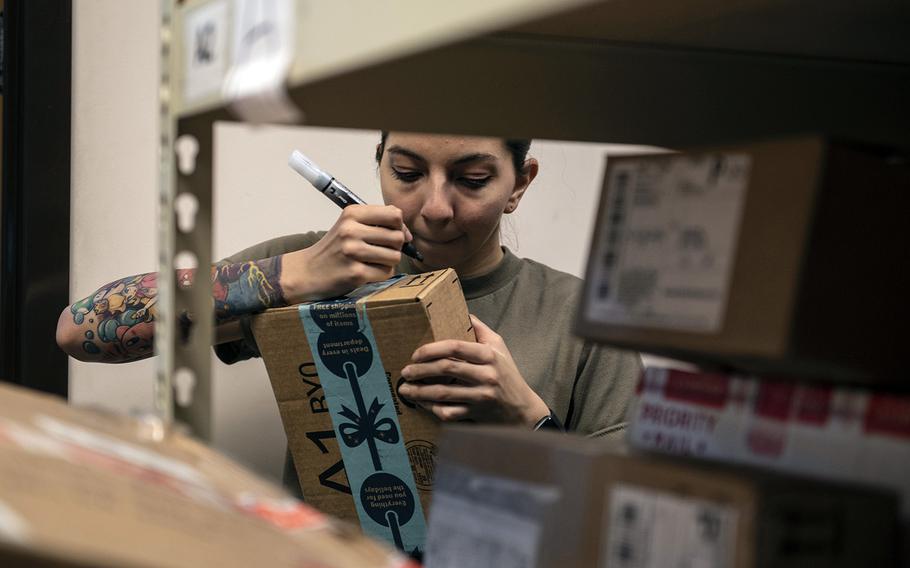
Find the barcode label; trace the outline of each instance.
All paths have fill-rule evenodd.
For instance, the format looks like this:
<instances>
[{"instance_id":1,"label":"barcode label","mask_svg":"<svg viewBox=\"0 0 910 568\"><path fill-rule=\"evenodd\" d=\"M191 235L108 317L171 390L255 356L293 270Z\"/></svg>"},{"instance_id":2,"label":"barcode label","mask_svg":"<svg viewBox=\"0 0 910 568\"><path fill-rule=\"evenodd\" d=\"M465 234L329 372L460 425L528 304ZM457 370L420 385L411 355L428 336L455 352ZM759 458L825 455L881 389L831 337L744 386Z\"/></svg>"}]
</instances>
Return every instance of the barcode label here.
<instances>
[{"instance_id":1,"label":"barcode label","mask_svg":"<svg viewBox=\"0 0 910 568\"><path fill-rule=\"evenodd\" d=\"M607 506L609 524L600 564L604 568L722 568L734 565L737 513L733 508L705 500L682 497L665 492L618 484L609 492Z\"/></svg>"},{"instance_id":2,"label":"barcode label","mask_svg":"<svg viewBox=\"0 0 910 568\"><path fill-rule=\"evenodd\" d=\"M716 332L722 324L751 163L750 157L743 154L717 154L692 157L682 156L624 160L609 169L604 217L598 220L602 227L592 258L591 278L588 284L588 319L592 322L704 332Z\"/></svg>"},{"instance_id":3,"label":"barcode label","mask_svg":"<svg viewBox=\"0 0 910 568\"><path fill-rule=\"evenodd\" d=\"M510 568L532 568L536 566L538 546L541 530L540 525L532 520L497 508L491 507L450 494L436 492L434 498L428 538L425 565L429 568L491 567Z\"/></svg>"}]
</instances>

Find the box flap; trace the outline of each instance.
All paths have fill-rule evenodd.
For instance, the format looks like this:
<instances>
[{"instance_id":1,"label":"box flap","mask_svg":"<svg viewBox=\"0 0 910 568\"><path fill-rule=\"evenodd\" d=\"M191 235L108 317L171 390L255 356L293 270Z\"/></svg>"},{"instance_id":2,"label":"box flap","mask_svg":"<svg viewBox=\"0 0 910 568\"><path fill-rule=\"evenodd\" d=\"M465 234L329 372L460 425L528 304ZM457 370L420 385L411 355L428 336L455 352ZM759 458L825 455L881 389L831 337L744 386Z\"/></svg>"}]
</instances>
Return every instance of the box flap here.
<instances>
[{"instance_id":1,"label":"box flap","mask_svg":"<svg viewBox=\"0 0 910 568\"><path fill-rule=\"evenodd\" d=\"M391 305L418 301L422 300L437 287L446 281L449 275L457 277L453 269L445 269L437 271L406 276L389 287L360 300L367 303L371 306L376 305Z\"/></svg>"}]
</instances>

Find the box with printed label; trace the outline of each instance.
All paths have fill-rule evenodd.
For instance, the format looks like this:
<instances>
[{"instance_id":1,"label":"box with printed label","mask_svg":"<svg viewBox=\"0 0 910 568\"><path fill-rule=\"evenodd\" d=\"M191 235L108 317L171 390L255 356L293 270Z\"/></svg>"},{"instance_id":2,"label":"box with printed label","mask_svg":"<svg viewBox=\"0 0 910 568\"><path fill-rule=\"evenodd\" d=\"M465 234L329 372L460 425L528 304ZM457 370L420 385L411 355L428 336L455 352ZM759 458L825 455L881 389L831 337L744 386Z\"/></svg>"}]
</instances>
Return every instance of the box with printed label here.
<instances>
[{"instance_id":1,"label":"box with printed label","mask_svg":"<svg viewBox=\"0 0 910 568\"><path fill-rule=\"evenodd\" d=\"M631 412L628 440L635 448L723 461L753 464L788 472L886 487L896 491L902 496L903 518L910 520L910 420L910 396L885 393L872 393L861 389L765 380L749 376L650 368L645 371L638 389L639 394Z\"/></svg>"},{"instance_id":2,"label":"box with printed label","mask_svg":"<svg viewBox=\"0 0 910 568\"><path fill-rule=\"evenodd\" d=\"M905 295L910 279L903 265L905 212L910 209L910 162L891 152L829 141L816 136L694 150L688 153L609 158L587 269L586 285L576 327L581 335L615 345L697 362L717 363L756 373L810 376L834 380L897 382L900 372L901 330L908 315Z\"/></svg>"},{"instance_id":3,"label":"box with printed label","mask_svg":"<svg viewBox=\"0 0 910 568\"><path fill-rule=\"evenodd\" d=\"M435 568L502 566L507 558L515 565L531 567L595 566L610 568L661 568L677 566L760 568L799 566L894 566L896 540L896 498L892 493L864 487L824 482L740 467L715 465L672 458L626 454L599 440L550 433L491 427L446 427L440 438L440 463L429 530L426 564Z\"/></svg>"},{"instance_id":4,"label":"box with printed label","mask_svg":"<svg viewBox=\"0 0 910 568\"><path fill-rule=\"evenodd\" d=\"M342 568L412 566L402 554L311 508L214 451L152 419L142 420L72 408L59 399L16 387L0 386L0 566L85 567L179 567L320 566Z\"/></svg>"},{"instance_id":5,"label":"box with printed label","mask_svg":"<svg viewBox=\"0 0 910 568\"><path fill-rule=\"evenodd\" d=\"M451 268L417 275L401 275L391 280L362 287L343 298L270 310L254 318L252 328L271 381L304 498L316 508L359 523L366 533L386 540L409 552L424 549L425 525L435 464L437 419L397 394L402 381L400 372L420 345L444 339L476 340L457 274Z\"/></svg>"}]
</instances>

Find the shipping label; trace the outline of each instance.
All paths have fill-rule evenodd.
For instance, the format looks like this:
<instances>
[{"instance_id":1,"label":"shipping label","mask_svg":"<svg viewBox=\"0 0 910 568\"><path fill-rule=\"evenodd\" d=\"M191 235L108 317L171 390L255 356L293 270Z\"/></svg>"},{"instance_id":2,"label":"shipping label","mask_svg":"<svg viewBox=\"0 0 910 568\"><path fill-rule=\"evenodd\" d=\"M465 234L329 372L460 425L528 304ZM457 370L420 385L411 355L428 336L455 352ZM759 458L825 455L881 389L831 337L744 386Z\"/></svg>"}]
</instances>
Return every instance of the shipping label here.
<instances>
[{"instance_id":1,"label":"shipping label","mask_svg":"<svg viewBox=\"0 0 910 568\"><path fill-rule=\"evenodd\" d=\"M608 532L601 554L600 566L604 568L687 568L695 566L702 568L722 568L734 565L738 513L732 507L702 499L692 498L626 484L618 484L610 490L607 499Z\"/></svg>"},{"instance_id":2,"label":"shipping label","mask_svg":"<svg viewBox=\"0 0 910 568\"><path fill-rule=\"evenodd\" d=\"M642 159L626 159L609 168L604 210L598 242L594 243L590 280L587 286L587 320L594 322L615 325L709 333L718 332L722 327L752 159L746 154L713 154L702 156L676 156Z\"/></svg>"},{"instance_id":3,"label":"shipping label","mask_svg":"<svg viewBox=\"0 0 910 568\"><path fill-rule=\"evenodd\" d=\"M561 496L559 489L550 485L525 482L482 473L460 466L450 465L439 470L429 528L426 564L435 568L452 568L466 566L478 568L532 568L537 566L544 523L546 519L559 517L555 509Z\"/></svg>"}]
</instances>

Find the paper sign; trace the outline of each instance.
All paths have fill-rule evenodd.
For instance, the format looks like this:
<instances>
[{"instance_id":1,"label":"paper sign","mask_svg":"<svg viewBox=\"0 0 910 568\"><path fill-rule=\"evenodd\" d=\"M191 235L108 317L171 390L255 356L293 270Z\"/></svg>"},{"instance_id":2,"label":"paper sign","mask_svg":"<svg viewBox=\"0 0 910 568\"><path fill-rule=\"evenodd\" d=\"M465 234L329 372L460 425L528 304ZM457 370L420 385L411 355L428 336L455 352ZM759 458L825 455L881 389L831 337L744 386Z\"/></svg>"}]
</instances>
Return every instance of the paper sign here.
<instances>
[{"instance_id":1,"label":"paper sign","mask_svg":"<svg viewBox=\"0 0 910 568\"><path fill-rule=\"evenodd\" d=\"M190 104L200 99L217 94L221 91L228 66L228 6L226 0L222 0L203 5L188 12L185 19L184 34L184 101Z\"/></svg>"},{"instance_id":2,"label":"paper sign","mask_svg":"<svg viewBox=\"0 0 910 568\"><path fill-rule=\"evenodd\" d=\"M294 122L300 120L302 114L291 102L285 90L286 77L294 56L296 23L295 14L295 2L291 0L235 0L232 49L233 65L225 82L224 96L230 100L232 110L243 119L252 122Z\"/></svg>"}]
</instances>

